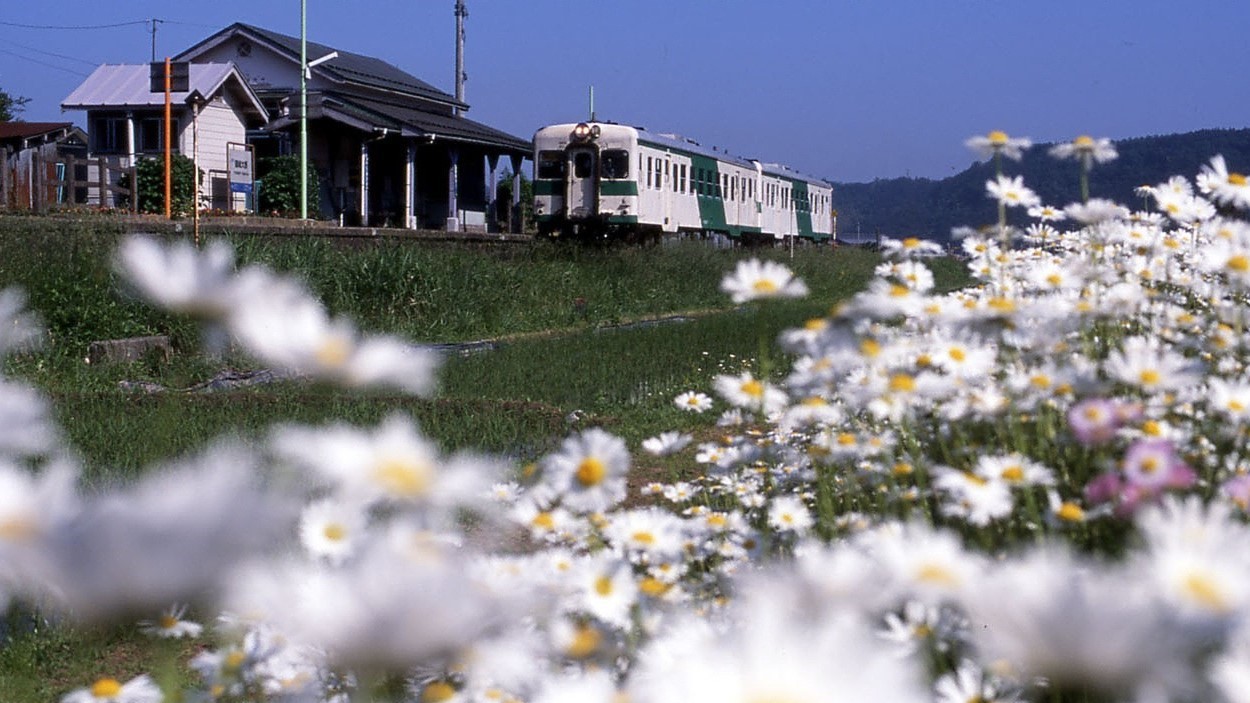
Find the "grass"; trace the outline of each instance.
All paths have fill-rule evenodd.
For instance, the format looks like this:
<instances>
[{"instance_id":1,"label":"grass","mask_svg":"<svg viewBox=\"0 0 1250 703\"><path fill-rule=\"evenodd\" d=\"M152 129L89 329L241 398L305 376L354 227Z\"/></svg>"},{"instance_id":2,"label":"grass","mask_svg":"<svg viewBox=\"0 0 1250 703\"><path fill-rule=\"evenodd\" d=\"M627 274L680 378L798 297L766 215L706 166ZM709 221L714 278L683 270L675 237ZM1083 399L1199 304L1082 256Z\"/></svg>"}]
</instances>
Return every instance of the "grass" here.
<instances>
[{"instance_id":1,"label":"grass","mask_svg":"<svg viewBox=\"0 0 1250 703\"><path fill-rule=\"evenodd\" d=\"M407 413L446 450L472 448L507 455L519 462L538 457L568 432L591 423L604 425L636 447L641 439L663 429L693 429L709 421L679 412L670 402L679 391L707 387L713 375L754 367L779 332L820 314L865 285L878 258L862 250L805 249L791 260L781 251L740 252L683 244L645 249L590 249L539 244L504 249L397 243L340 244L292 239L237 239L239 258L301 276L331 310L357 319L363 327L429 342L499 339L496 350L464 356L450 355L441 371L439 395L432 399L341 392L298 382L222 393L125 393L118 390L119 380L145 380L180 390L204 380L223 365L247 365L246 359L212 360L193 353L197 332L186 322L153 311L127 295L110 261L119 233L77 231L74 224L54 225L27 219L0 223L0 287L20 285L50 330L43 350L7 359L6 373L32 382L50 395L60 427L85 464L87 484L120 482L226 434L254 442L277 422L374 424L391 412ZM14 610L0 657L0 701L45 701L106 674L119 677L187 657L194 647L141 640L131 625L94 629L50 625L22 610ZM814 292L807 300L734 310L716 289L721 277L745 255L777 257L789 264ZM80 360L90 340L153 333L170 334L179 352L172 361L152 360L110 367L90 367ZM638 474L670 480L691 467L652 459L639 464ZM958 267L937 267L940 282L947 288L961 284ZM691 313L681 322L622 324L680 313ZM584 413L578 422L567 419L574 410Z\"/></svg>"}]
</instances>

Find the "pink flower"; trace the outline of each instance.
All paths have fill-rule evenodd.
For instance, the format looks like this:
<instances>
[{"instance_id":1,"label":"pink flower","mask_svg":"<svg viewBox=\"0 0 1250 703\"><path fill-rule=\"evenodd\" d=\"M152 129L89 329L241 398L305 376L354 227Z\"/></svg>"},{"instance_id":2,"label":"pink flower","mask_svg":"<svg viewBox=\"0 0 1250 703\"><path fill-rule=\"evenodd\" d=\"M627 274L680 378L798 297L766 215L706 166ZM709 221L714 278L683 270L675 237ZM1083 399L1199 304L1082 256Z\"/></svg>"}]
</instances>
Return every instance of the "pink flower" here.
<instances>
[{"instance_id":1,"label":"pink flower","mask_svg":"<svg viewBox=\"0 0 1250 703\"><path fill-rule=\"evenodd\" d=\"M1141 410L1139 405L1106 398L1089 398L1078 403L1069 410L1067 417L1069 426L1079 442L1085 445L1090 446L1104 443L1114 438L1118 429L1126 423L1134 420L1140 416Z\"/></svg>"}]
</instances>

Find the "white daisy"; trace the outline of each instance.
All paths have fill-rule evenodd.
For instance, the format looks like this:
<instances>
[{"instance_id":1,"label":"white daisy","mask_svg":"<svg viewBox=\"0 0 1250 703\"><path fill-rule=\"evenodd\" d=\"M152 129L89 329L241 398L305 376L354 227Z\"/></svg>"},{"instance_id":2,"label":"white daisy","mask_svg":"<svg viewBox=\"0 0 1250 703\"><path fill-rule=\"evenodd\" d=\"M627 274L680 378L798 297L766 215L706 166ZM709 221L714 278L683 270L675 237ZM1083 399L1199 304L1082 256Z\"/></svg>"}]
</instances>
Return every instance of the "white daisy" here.
<instances>
[{"instance_id":1,"label":"white daisy","mask_svg":"<svg viewBox=\"0 0 1250 703\"><path fill-rule=\"evenodd\" d=\"M630 456L624 440L599 428L592 428L582 433L565 439L559 451L546 457L542 463L542 482L560 496L561 504L569 509L585 513L604 512L626 497L626 478L630 465Z\"/></svg>"},{"instance_id":2,"label":"white daisy","mask_svg":"<svg viewBox=\"0 0 1250 703\"><path fill-rule=\"evenodd\" d=\"M712 404L712 399L705 394L694 391L686 391L679 395L674 400L674 404L680 409L690 412L700 413L711 408Z\"/></svg>"},{"instance_id":3,"label":"white daisy","mask_svg":"<svg viewBox=\"0 0 1250 703\"><path fill-rule=\"evenodd\" d=\"M972 137L965 141L965 145L984 157L999 155L1018 161L1022 158L1023 151L1032 146L1032 141L1027 138L1012 138L1004 132L996 130L984 135L979 135Z\"/></svg>"},{"instance_id":4,"label":"white daisy","mask_svg":"<svg viewBox=\"0 0 1250 703\"><path fill-rule=\"evenodd\" d=\"M657 436L644 439L641 447L650 454L658 456L667 456L678 452L685 448L692 440L691 435L674 431L666 431Z\"/></svg>"},{"instance_id":5,"label":"white daisy","mask_svg":"<svg viewBox=\"0 0 1250 703\"><path fill-rule=\"evenodd\" d=\"M61 698L61 703L161 703L164 699L161 689L149 675L143 674L124 683L112 678L101 678L89 687L75 690Z\"/></svg>"},{"instance_id":6,"label":"white daisy","mask_svg":"<svg viewBox=\"0 0 1250 703\"><path fill-rule=\"evenodd\" d=\"M739 262L734 272L724 277L721 283L721 290L730 295L733 302L739 304L757 299L802 297L808 294L807 286L784 265L770 260L749 259Z\"/></svg>"}]
</instances>

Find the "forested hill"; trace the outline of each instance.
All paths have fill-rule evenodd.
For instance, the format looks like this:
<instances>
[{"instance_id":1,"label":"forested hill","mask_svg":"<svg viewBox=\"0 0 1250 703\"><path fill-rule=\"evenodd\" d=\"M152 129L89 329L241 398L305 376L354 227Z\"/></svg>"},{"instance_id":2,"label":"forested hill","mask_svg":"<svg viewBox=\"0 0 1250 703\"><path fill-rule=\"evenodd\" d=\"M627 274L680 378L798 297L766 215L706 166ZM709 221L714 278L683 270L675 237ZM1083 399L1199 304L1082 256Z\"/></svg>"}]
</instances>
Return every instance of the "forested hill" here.
<instances>
[{"instance_id":1,"label":"forested hill","mask_svg":"<svg viewBox=\"0 0 1250 703\"><path fill-rule=\"evenodd\" d=\"M997 218L997 207L986 194L985 183L994 177L993 161L981 161L956 175L940 180L916 178L879 179L869 183L834 183L834 198L840 236L851 239L879 234L893 237L916 236L945 242L953 227L991 225ZM1191 180L1214 155L1223 154L1231 171L1250 173L1250 129L1211 129L1182 134L1136 138L1114 142L1120 158L1107 163L1094 165L1090 178L1090 197L1108 198L1134 208L1143 208L1143 200L1133 192L1139 186L1157 184L1176 174L1185 176ZM1045 204L1062 206L1079 199L1079 165L1077 161L1056 159L1048 154L1051 144L1036 144L1017 162L1005 159L1003 169L1008 176L1022 175L1026 186L1036 191ZM1012 222L1022 221L1015 212Z\"/></svg>"}]
</instances>

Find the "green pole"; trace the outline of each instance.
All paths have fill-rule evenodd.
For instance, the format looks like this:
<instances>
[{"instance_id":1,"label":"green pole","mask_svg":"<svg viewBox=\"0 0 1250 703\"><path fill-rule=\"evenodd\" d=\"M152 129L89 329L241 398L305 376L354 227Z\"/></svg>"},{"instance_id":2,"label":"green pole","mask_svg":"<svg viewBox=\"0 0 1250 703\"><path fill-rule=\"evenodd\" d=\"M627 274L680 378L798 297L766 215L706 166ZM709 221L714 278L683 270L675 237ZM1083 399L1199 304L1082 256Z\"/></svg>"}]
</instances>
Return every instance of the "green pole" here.
<instances>
[{"instance_id":1,"label":"green pole","mask_svg":"<svg viewBox=\"0 0 1250 703\"><path fill-rule=\"evenodd\" d=\"M300 61L300 152L301 156L300 165L300 189L301 219L308 219L307 178L308 152L307 119L307 51L306 28L306 0L301 0L301 38Z\"/></svg>"}]
</instances>

